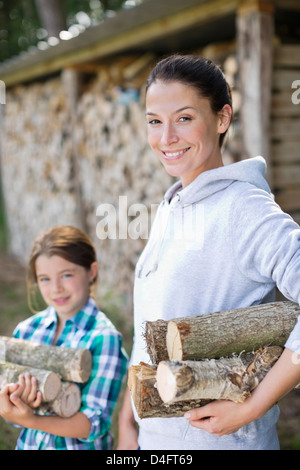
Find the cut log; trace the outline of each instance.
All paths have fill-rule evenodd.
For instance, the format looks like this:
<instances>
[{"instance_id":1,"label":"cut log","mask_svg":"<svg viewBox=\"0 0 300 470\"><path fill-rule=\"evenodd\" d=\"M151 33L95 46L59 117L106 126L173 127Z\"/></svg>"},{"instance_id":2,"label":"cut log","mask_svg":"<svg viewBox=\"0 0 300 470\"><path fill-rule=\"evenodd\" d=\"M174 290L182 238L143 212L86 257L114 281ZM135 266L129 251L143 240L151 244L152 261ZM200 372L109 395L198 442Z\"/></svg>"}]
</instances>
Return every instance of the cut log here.
<instances>
[{"instance_id":1,"label":"cut log","mask_svg":"<svg viewBox=\"0 0 300 470\"><path fill-rule=\"evenodd\" d=\"M297 304L287 301L266 304L202 315L175 319L168 322L166 340L169 360L200 360L206 358L230 357L234 353L238 354L243 351L251 352L267 345L271 345L283 347L288 337L295 325L300 314L300 309Z\"/></svg>"},{"instance_id":2,"label":"cut log","mask_svg":"<svg viewBox=\"0 0 300 470\"><path fill-rule=\"evenodd\" d=\"M5 336L0 336L0 361L4 361L31 367L38 368L55 372L60 375L62 380L67 381L82 383L86 382L90 376L92 364L92 357L91 353L88 349L80 348L70 348L55 346L40 344L25 340L7 337Z\"/></svg>"},{"instance_id":3,"label":"cut log","mask_svg":"<svg viewBox=\"0 0 300 470\"><path fill-rule=\"evenodd\" d=\"M45 403L54 400L58 395L61 388L61 381L59 376L54 372L46 370L38 369L11 363L7 362L0 362L0 390L6 385L10 383L14 383L18 382L19 376L28 372L37 379L37 385L38 389L42 394L42 399Z\"/></svg>"},{"instance_id":4,"label":"cut log","mask_svg":"<svg viewBox=\"0 0 300 470\"><path fill-rule=\"evenodd\" d=\"M52 402L48 403L43 403L41 409L48 412L53 413L63 418L67 418L72 416L79 411L81 404L81 394L79 386L77 384L69 382L62 382L62 386L60 391L56 398Z\"/></svg>"},{"instance_id":5,"label":"cut log","mask_svg":"<svg viewBox=\"0 0 300 470\"><path fill-rule=\"evenodd\" d=\"M168 360L168 353L166 347L166 342L167 326L168 322L160 319L159 320L146 322L145 331L145 339L147 347L147 351L153 364L157 364L161 361Z\"/></svg>"},{"instance_id":6,"label":"cut log","mask_svg":"<svg viewBox=\"0 0 300 470\"><path fill-rule=\"evenodd\" d=\"M283 348L276 346L261 349L253 353L247 353L227 358L217 359L209 359L201 361L163 361L158 365L156 377L157 381L157 389L161 398L164 403L172 404L181 401L186 401L203 399L218 400L222 399L229 400L240 403L250 396L252 390L257 386L281 355Z\"/></svg>"},{"instance_id":7,"label":"cut log","mask_svg":"<svg viewBox=\"0 0 300 470\"><path fill-rule=\"evenodd\" d=\"M164 418L177 417L183 416L185 412L204 405L210 402L210 400L192 400L189 402L180 402L172 404L173 405L166 404L161 400L156 387L156 366L146 364L141 362L139 365L134 365L129 368L128 381L128 385L136 411L140 419L160 417Z\"/></svg>"}]
</instances>

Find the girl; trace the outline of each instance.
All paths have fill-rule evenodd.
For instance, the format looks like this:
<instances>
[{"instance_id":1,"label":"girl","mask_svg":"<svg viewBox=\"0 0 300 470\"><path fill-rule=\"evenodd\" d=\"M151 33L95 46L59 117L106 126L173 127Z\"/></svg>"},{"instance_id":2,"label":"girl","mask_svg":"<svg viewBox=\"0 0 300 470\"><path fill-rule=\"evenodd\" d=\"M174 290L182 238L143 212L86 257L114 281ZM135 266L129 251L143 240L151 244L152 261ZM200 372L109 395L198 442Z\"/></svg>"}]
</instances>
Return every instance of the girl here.
<instances>
[{"instance_id":1,"label":"girl","mask_svg":"<svg viewBox=\"0 0 300 470\"><path fill-rule=\"evenodd\" d=\"M16 450L35 450L39 449L56 450L100 450L112 448L112 437L110 433L111 418L126 370L126 357L122 347L122 337L103 312L99 311L91 294L90 290L97 280L98 269L94 247L84 232L70 226L59 226L51 229L40 236L34 242L30 258L28 271L29 293L33 285L37 285L43 298L48 306L46 310L36 314L18 325L14 332L15 337L45 344L77 348L89 348L93 357L92 371L89 380L81 386L82 401L80 411L70 418L63 418L52 415L40 415L33 411L40 405L41 397L36 391L36 380L29 376L21 377L19 385L7 386L0 394L0 413L8 422L24 427L18 440Z\"/></svg>"},{"instance_id":2,"label":"girl","mask_svg":"<svg viewBox=\"0 0 300 470\"><path fill-rule=\"evenodd\" d=\"M287 298L300 304L300 229L291 217L283 213L274 201L265 177L265 161L260 156L223 167L221 147L232 117L231 94L223 74L215 64L201 57L174 55L159 62L150 75L146 89L146 111L149 144L169 174L178 177L178 181L167 191L158 211L148 243L136 267L134 295L134 315L135 337L131 363L150 362L143 339L143 323L147 321L202 314L244 307L273 301L276 284ZM300 363L297 356L300 352L300 323L292 332L280 359L250 397L242 404L225 401L216 401L188 413L182 418L161 418L139 420L139 437L136 431L128 392L119 418L119 448L168 449L279 449L276 431L278 408L274 404L300 382Z\"/></svg>"}]
</instances>

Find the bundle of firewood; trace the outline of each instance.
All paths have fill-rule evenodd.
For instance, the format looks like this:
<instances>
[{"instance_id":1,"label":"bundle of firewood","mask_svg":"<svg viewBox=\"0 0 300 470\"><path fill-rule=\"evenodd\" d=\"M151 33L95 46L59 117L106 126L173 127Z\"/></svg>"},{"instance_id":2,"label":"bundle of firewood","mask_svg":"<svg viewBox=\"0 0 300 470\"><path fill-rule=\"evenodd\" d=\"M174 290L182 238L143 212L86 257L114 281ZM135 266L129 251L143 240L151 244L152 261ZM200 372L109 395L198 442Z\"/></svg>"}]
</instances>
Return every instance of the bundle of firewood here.
<instances>
[{"instance_id":1,"label":"bundle of firewood","mask_svg":"<svg viewBox=\"0 0 300 470\"><path fill-rule=\"evenodd\" d=\"M206 404L213 400L225 399L239 403L244 401L265 376L281 355L284 345L300 314L300 309L297 304L287 301L266 304L196 316L178 318L170 321L159 320L145 323L145 342L152 364L140 363L129 368L128 384L136 410L140 418L155 417L168 417L183 416L186 411Z\"/></svg>"},{"instance_id":2,"label":"bundle of firewood","mask_svg":"<svg viewBox=\"0 0 300 470\"><path fill-rule=\"evenodd\" d=\"M19 376L28 372L31 376L36 377L38 390L42 393L42 403L40 407L40 412L50 412L62 417L68 417L72 416L80 409L81 401L81 392L78 384L86 382L90 376L92 364L92 357L89 349L79 348L70 348L39 344L28 341L4 336L0 336L0 389L4 387L6 384L18 382Z\"/></svg>"}]
</instances>

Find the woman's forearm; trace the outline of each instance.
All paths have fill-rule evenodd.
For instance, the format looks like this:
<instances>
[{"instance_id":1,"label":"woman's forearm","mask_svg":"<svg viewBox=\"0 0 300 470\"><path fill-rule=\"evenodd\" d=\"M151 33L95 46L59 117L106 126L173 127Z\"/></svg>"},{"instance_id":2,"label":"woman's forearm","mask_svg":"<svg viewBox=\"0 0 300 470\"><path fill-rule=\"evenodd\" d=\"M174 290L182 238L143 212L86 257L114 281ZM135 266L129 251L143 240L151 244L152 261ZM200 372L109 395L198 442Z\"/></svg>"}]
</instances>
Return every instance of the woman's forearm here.
<instances>
[{"instance_id":1,"label":"woman's forearm","mask_svg":"<svg viewBox=\"0 0 300 470\"><path fill-rule=\"evenodd\" d=\"M250 400L252 402L255 419L260 417L282 398L300 383L300 356L289 349L285 348L281 356L263 380L252 393Z\"/></svg>"}]
</instances>

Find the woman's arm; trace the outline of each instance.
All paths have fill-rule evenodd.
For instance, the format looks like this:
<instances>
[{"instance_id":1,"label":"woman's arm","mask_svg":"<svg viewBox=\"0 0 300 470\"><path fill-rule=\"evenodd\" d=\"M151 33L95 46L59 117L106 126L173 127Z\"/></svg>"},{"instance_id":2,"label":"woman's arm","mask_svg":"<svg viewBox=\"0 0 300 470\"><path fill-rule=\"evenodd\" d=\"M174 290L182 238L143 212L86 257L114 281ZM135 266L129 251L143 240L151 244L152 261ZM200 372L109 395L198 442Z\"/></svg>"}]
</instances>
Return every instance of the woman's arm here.
<instances>
[{"instance_id":1,"label":"woman's arm","mask_svg":"<svg viewBox=\"0 0 300 470\"><path fill-rule=\"evenodd\" d=\"M233 433L243 426L261 417L278 401L296 386L300 381L300 356L286 347L279 359L247 400L243 403L239 404L229 401L216 401L197 409L192 410L185 415L192 426L220 436Z\"/></svg>"},{"instance_id":2,"label":"woman's arm","mask_svg":"<svg viewBox=\"0 0 300 470\"><path fill-rule=\"evenodd\" d=\"M123 405L119 415L119 437L117 450L137 450L138 446L136 425L134 417L132 408L130 392L127 387L124 398Z\"/></svg>"}]
</instances>

